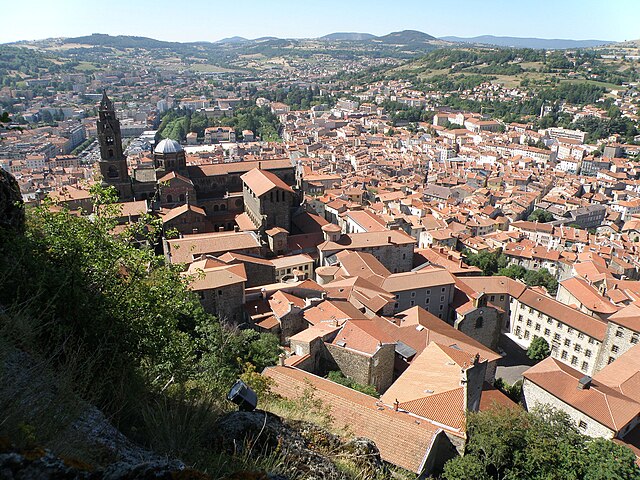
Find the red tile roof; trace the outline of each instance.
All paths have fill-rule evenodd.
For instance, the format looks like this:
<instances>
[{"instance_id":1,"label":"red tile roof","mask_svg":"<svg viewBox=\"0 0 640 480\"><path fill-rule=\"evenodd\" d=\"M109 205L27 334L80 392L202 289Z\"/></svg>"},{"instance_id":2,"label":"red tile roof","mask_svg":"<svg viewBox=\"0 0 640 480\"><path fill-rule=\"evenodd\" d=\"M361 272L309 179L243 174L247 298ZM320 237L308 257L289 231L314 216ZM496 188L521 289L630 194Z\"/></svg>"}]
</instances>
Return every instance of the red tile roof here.
<instances>
[{"instance_id":1,"label":"red tile roof","mask_svg":"<svg viewBox=\"0 0 640 480\"><path fill-rule=\"evenodd\" d=\"M585 375L550 357L549 357L523 373L524 377L563 402L582 412L599 423L617 432L640 414L640 404L614 389L594 379L589 388L578 389L578 381Z\"/></svg>"},{"instance_id":2,"label":"red tile roof","mask_svg":"<svg viewBox=\"0 0 640 480\"><path fill-rule=\"evenodd\" d=\"M425 420L421 420L405 412L397 412L372 397L300 370L288 367L269 367L263 373L275 381L274 392L287 398L294 399L303 396L312 388L314 397L320 400L329 408L336 426L346 428L356 436L366 437L374 441L379 449L383 460L416 473L420 472L427 454L440 428Z\"/></svg>"}]
</instances>

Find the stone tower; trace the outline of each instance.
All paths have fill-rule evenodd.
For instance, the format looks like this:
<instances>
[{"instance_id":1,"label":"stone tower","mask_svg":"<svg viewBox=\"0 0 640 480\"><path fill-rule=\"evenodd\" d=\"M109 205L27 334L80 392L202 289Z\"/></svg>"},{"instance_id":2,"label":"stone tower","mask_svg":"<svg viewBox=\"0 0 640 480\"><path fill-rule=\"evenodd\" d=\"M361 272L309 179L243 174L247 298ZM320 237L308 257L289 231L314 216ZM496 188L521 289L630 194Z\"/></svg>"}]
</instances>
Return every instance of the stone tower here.
<instances>
[{"instance_id":1,"label":"stone tower","mask_svg":"<svg viewBox=\"0 0 640 480\"><path fill-rule=\"evenodd\" d=\"M133 195L131 181L128 171L126 157L123 152L122 147L120 124L115 113L114 105L103 90L103 95L99 107L99 118L97 122L97 133L101 157L99 164L102 181L103 186L113 186L117 189L120 200L125 201L132 199Z\"/></svg>"}]
</instances>

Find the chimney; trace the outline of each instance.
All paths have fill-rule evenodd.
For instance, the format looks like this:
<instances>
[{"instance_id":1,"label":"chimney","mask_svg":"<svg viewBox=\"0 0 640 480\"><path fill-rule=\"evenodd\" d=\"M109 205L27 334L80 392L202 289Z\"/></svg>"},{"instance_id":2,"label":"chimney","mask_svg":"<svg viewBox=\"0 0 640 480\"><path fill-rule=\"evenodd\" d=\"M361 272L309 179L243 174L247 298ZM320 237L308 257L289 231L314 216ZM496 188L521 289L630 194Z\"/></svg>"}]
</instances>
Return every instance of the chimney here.
<instances>
[{"instance_id":1,"label":"chimney","mask_svg":"<svg viewBox=\"0 0 640 480\"><path fill-rule=\"evenodd\" d=\"M580 390L585 390L590 388L592 380L591 376L584 375L578 382L577 388Z\"/></svg>"},{"instance_id":2,"label":"chimney","mask_svg":"<svg viewBox=\"0 0 640 480\"><path fill-rule=\"evenodd\" d=\"M387 243L391 244L391 236L388 236L388 238Z\"/></svg>"},{"instance_id":3,"label":"chimney","mask_svg":"<svg viewBox=\"0 0 640 480\"><path fill-rule=\"evenodd\" d=\"M284 367L285 365L285 356L284 354L280 354L278 357L278 362L279 366Z\"/></svg>"},{"instance_id":4,"label":"chimney","mask_svg":"<svg viewBox=\"0 0 640 480\"><path fill-rule=\"evenodd\" d=\"M399 402L397 398L396 398L393 404L393 410L397 412L399 409Z\"/></svg>"},{"instance_id":5,"label":"chimney","mask_svg":"<svg viewBox=\"0 0 640 480\"><path fill-rule=\"evenodd\" d=\"M487 362L475 363L479 360L479 356L474 357L473 364L465 367L461 371L461 378L460 382L463 389L464 410L466 411L475 412L479 410L483 384L487 366Z\"/></svg>"}]
</instances>

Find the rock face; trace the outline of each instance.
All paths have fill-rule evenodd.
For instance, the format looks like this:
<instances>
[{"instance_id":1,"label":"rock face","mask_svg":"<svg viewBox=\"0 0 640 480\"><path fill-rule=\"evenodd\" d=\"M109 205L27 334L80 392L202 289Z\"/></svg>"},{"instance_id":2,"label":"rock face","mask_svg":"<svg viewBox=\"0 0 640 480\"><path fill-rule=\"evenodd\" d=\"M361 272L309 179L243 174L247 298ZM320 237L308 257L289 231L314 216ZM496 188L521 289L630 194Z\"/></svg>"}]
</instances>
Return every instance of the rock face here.
<instances>
[{"instance_id":1,"label":"rock face","mask_svg":"<svg viewBox=\"0 0 640 480\"><path fill-rule=\"evenodd\" d=\"M23 201L17 181L10 173L0 168L0 228L7 228L19 230L23 230L25 217Z\"/></svg>"},{"instance_id":2,"label":"rock face","mask_svg":"<svg viewBox=\"0 0 640 480\"><path fill-rule=\"evenodd\" d=\"M21 451L12 446L3 445L0 440L0 478L4 480L46 480L50 479L61 480L134 480L205 480L211 478L201 473L185 468L181 464L165 461L138 464L120 463L113 464L103 469L95 469L90 465L75 460L58 457L46 450L34 449Z\"/></svg>"},{"instance_id":3,"label":"rock face","mask_svg":"<svg viewBox=\"0 0 640 480\"><path fill-rule=\"evenodd\" d=\"M0 479L16 480L29 479L141 480L201 480L221 478L187 468L181 461L169 459L136 445L111 424L99 409L73 396L48 370L46 366L27 353L13 348L5 349L0 341L0 420L10 420L20 428L0 433ZM349 471L357 471L361 479L381 478L387 472L375 443L367 439L356 438L347 442L316 425L304 422L290 422L263 411L229 413L220 418L211 432L209 446L212 453L226 454L235 473L223 478L230 480L346 480L350 478L344 471L346 464ZM39 425L44 417L48 420L48 431L55 433L55 441L50 449L32 447L33 441L26 442L29 447L15 447L15 438L22 438L19 444L25 445L20 425ZM258 471L244 471L245 468L258 468Z\"/></svg>"},{"instance_id":4,"label":"rock face","mask_svg":"<svg viewBox=\"0 0 640 480\"><path fill-rule=\"evenodd\" d=\"M286 467L288 478L304 480L340 480L349 478L335 465L334 460L346 460L363 474L362 478L373 478L386 470L376 445L368 439L358 438L346 443L338 437L315 425L304 422L285 422L275 415L262 411L253 412L234 412L226 415L218 422L215 435L213 439L214 448L232 454L260 455L279 454Z\"/></svg>"}]
</instances>

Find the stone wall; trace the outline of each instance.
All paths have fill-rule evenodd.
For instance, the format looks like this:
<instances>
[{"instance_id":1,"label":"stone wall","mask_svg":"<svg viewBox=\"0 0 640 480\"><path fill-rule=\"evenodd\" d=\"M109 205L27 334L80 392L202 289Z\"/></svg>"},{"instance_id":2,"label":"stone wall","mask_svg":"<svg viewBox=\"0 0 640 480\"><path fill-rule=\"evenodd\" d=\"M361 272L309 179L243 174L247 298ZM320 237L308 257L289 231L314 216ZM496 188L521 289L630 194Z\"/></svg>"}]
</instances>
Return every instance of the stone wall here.
<instances>
[{"instance_id":1,"label":"stone wall","mask_svg":"<svg viewBox=\"0 0 640 480\"><path fill-rule=\"evenodd\" d=\"M214 289L207 290L203 290L200 295L202 305L207 313L214 315L222 322L228 322L236 325L243 322L244 289L245 289L244 283L240 283Z\"/></svg>"},{"instance_id":2,"label":"stone wall","mask_svg":"<svg viewBox=\"0 0 640 480\"><path fill-rule=\"evenodd\" d=\"M457 329L491 349L495 351L498 347L498 343L501 332L501 323L497 309L489 307L483 307L477 308L463 315L458 314L454 326Z\"/></svg>"},{"instance_id":3,"label":"stone wall","mask_svg":"<svg viewBox=\"0 0 640 480\"><path fill-rule=\"evenodd\" d=\"M289 343L289 338L294 335L304 330L309 326L303 315L304 311L298 307L292 306L290 312L280 318L281 332L281 342L285 345Z\"/></svg>"},{"instance_id":4,"label":"stone wall","mask_svg":"<svg viewBox=\"0 0 640 480\"><path fill-rule=\"evenodd\" d=\"M329 354L341 372L354 381L363 385L372 385L381 393L385 391L393 382L393 370L395 358L395 344L388 344L382 345L374 355L370 356L361 352L327 343L326 347Z\"/></svg>"}]
</instances>

